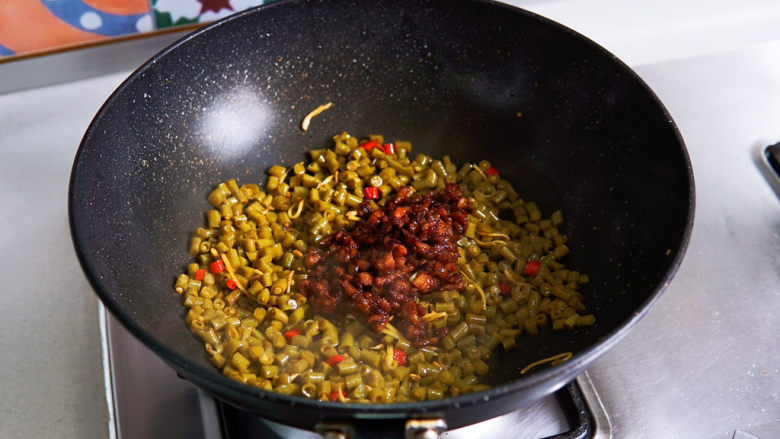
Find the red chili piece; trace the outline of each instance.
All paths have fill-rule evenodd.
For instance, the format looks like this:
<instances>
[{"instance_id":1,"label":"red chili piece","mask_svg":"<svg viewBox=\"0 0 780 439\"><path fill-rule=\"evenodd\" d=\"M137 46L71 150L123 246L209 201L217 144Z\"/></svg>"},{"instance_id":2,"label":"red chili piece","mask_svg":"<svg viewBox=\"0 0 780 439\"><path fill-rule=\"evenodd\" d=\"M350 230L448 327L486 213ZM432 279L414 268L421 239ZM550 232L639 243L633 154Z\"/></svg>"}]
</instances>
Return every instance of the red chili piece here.
<instances>
[{"instance_id":1,"label":"red chili piece","mask_svg":"<svg viewBox=\"0 0 780 439\"><path fill-rule=\"evenodd\" d=\"M288 340L293 338L295 335L299 335L301 332L301 330L297 329L293 329L288 331L283 334L285 338L289 339Z\"/></svg>"},{"instance_id":2,"label":"red chili piece","mask_svg":"<svg viewBox=\"0 0 780 439\"><path fill-rule=\"evenodd\" d=\"M496 168L491 166L485 171L485 175L489 177L489 176L493 175L500 176L499 172Z\"/></svg>"},{"instance_id":3,"label":"red chili piece","mask_svg":"<svg viewBox=\"0 0 780 439\"><path fill-rule=\"evenodd\" d=\"M524 270L524 274L530 276L536 276L538 273L541 266L541 262L534 260L530 260L532 261L529 261Z\"/></svg>"},{"instance_id":4,"label":"red chili piece","mask_svg":"<svg viewBox=\"0 0 780 439\"><path fill-rule=\"evenodd\" d=\"M502 295L506 295L510 294L511 290L511 286L507 284L503 283L500 282L499 285L500 292Z\"/></svg>"},{"instance_id":5,"label":"red chili piece","mask_svg":"<svg viewBox=\"0 0 780 439\"><path fill-rule=\"evenodd\" d=\"M237 288L237 284L235 280L231 279L227 279L226 284L226 285L230 290L234 290Z\"/></svg>"},{"instance_id":6,"label":"red chili piece","mask_svg":"<svg viewBox=\"0 0 780 439\"><path fill-rule=\"evenodd\" d=\"M395 147L394 143L387 143L389 144L385 144L382 148L385 154L392 155L390 154L395 154Z\"/></svg>"},{"instance_id":7,"label":"red chili piece","mask_svg":"<svg viewBox=\"0 0 780 439\"><path fill-rule=\"evenodd\" d=\"M378 147L382 148L381 144L378 141L374 140L370 140L360 144L360 148L361 147L368 151L376 147Z\"/></svg>"},{"instance_id":8,"label":"red chili piece","mask_svg":"<svg viewBox=\"0 0 780 439\"><path fill-rule=\"evenodd\" d=\"M406 359L407 356L405 351L401 350L394 350L393 355L393 359L397 362L399 366L405 366L407 362Z\"/></svg>"},{"instance_id":9,"label":"red chili piece","mask_svg":"<svg viewBox=\"0 0 780 439\"><path fill-rule=\"evenodd\" d=\"M194 276L195 280L201 281L202 280L205 278L205 273L206 273L204 269L200 269L196 271Z\"/></svg>"},{"instance_id":10,"label":"red chili piece","mask_svg":"<svg viewBox=\"0 0 780 439\"><path fill-rule=\"evenodd\" d=\"M345 358L341 355L331 355L326 361L329 365L334 366L339 363L343 361L344 361Z\"/></svg>"},{"instance_id":11,"label":"red chili piece","mask_svg":"<svg viewBox=\"0 0 780 439\"><path fill-rule=\"evenodd\" d=\"M220 259L213 262L209 265L210 269L213 274L217 274L220 273L225 270L224 262Z\"/></svg>"},{"instance_id":12,"label":"red chili piece","mask_svg":"<svg viewBox=\"0 0 780 439\"><path fill-rule=\"evenodd\" d=\"M334 401L339 400L339 393L338 391L334 391L330 393L329 398L330 401ZM341 391L340 390L342 396L346 397L346 394L344 390L342 388Z\"/></svg>"},{"instance_id":13,"label":"red chili piece","mask_svg":"<svg viewBox=\"0 0 780 439\"><path fill-rule=\"evenodd\" d=\"M375 187L370 186L364 188L364 198L368 200L375 200L379 199L379 189Z\"/></svg>"}]
</instances>

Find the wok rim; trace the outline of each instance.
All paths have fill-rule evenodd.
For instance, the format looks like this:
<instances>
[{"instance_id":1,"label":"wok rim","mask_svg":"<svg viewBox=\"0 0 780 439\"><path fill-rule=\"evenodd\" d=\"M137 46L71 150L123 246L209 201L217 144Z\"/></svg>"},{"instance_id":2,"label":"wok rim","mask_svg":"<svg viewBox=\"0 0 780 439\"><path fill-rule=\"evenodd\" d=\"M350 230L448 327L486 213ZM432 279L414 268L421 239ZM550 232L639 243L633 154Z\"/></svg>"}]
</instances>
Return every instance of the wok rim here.
<instances>
[{"instance_id":1,"label":"wok rim","mask_svg":"<svg viewBox=\"0 0 780 439\"><path fill-rule=\"evenodd\" d=\"M405 419L414 415L478 404L537 387L546 382L559 383L543 393L549 393L564 385L576 376L572 371L582 372L586 366L613 347L647 314L667 288L683 260L691 238L695 214L695 181L691 161L683 138L669 111L651 88L634 70L606 49L583 35L553 20L524 9L488 0L459 0L465 2L478 3L500 8L538 22L556 31L582 41L604 55L639 85L643 91L657 107L668 122L681 153L687 179L687 192L688 202L685 222L679 246L673 250L669 264L658 284L623 323L619 324L600 340L579 351L568 361L480 392L435 400L397 403L352 403L328 402L296 396L290 396L249 386L225 377L215 368L210 368L189 360L153 337L138 325L129 314L122 311L112 298L111 292L104 286L92 265L96 265L94 254L79 244L80 240L76 222L86 223L75 208L77 196L74 185L81 168L81 158L85 150L89 148L91 135L96 130L105 114L126 88L168 55L195 39L199 39L223 26L229 26L232 22L287 3L304 3L309 0L284 0L248 9L226 17L186 35L157 53L132 72L103 103L91 121L79 145L69 179L68 200L69 227L76 255L90 285L103 304L131 334L177 371L209 381L213 386L243 401L255 399L272 403L280 403L314 409L325 409L345 415L363 414L392 415L397 414Z\"/></svg>"}]
</instances>

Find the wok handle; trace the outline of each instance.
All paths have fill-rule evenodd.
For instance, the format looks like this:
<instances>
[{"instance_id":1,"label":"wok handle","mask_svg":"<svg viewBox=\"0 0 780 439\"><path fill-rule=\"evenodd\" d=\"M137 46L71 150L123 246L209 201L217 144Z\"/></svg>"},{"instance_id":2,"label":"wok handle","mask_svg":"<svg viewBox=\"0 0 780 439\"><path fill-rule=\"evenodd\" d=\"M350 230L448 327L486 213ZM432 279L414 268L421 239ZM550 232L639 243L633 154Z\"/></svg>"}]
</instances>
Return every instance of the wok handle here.
<instances>
[{"instance_id":1,"label":"wok handle","mask_svg":"<svg viewBox=\"0 0 780 439\"><path fill-rule=\"evenodd\" d=\"M376 439L392 437L403 434L403 439L438 439L447 428L446 422L441 418L428 418L424 419L412 419L406 420L402 419L386 420L365 420L348 422L322 422L316 426L316 431L323 436L323 439Z\"/></svg>"}]
</instances>

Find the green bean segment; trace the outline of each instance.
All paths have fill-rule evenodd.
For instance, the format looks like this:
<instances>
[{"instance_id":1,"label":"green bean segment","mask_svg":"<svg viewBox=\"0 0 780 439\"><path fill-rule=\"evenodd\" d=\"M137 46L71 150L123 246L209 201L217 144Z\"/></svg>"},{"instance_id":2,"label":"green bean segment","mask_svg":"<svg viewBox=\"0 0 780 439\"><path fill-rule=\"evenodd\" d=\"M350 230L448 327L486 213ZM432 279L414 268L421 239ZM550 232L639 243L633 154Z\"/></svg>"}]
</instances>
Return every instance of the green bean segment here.
<instances>
[{"instance_id":1,"label":"green bean segment","mask_svg":"<svg viewBox=\"0 0 780 439\"><path fill-rule=\"evenodd\" d=\"M368 139L381 146L366 150L358 139L343 132L335 136L333 148L310 150L310 162L271 166L265 187L229 180L219 184L206 196L211 206L205 213L205 226L196 231L185 245L193 260L174 280L173 288L182 296L186 325L204 347L210 362L228 377L265 390L327 401L386 403L444 398L488 389L483 379L495 364L495 349L513 350L524 336L549 331L571 330L595 324L595 316L586 313L580 286L589 282L587 275L566 268L561 261L571 250L561 229L565 223L561 210L545 218L536 202L525 201L488 161L458 166L447 156L436 158L420 153L413 154L410 142L394 141L394 151L381 147L386 143L382 135L370 135ZM364 188L379 189L379 197L370 203L382 206L402 187L410 185L419 191L439 190L449 183L458 183L473 203L467 229L459 243L458 267L467 287L463 291L443 290L421 295L418 303L428 311L423 320L433 329L447 332L438 345L416 348L390 322L382 333L375 333L350 313L341 317L317 315L296 287L306 275L305 257L310 248L316 248L326 236L358 222L355 210L364 200Z\"/></svg>"}]
</instances>

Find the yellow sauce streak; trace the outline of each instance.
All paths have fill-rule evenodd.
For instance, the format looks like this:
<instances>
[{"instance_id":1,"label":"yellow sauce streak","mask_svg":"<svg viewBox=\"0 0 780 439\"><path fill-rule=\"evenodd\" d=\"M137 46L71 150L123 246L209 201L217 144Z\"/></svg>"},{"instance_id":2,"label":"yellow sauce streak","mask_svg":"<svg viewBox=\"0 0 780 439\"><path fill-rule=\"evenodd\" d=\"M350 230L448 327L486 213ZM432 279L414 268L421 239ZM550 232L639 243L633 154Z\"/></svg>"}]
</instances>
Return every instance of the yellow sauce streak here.
<instances>
[{"instance_id":1,"label":"yellow sauce streak","mask_svg":"<svg viewBox=\"0 0 780 439\"><path fill-rule=\"evenodd\" d=\"M460 270L459 271L464 278L472 285L477 289L482 301L482 310L486 310L486 297L484 292L480 285L469 277L464 271Z\"/></svg>"},{"instance_id":2,"label":"yellow sauce streak","mask_svg":"<svg viewBox=\"0 0 780 439\"><path fill-rule=\"evenodd\" d=\"M285 170L285 171L279 179L279 184L283 183L286 178L290 172L294 167L295 166L299 164L304 164L304 162L300 162L296 164L292 166L291 166Z\"/></svg>"},{"instance_id":3,"label":"yellow sauce streak","mask_svg":"<svg viewBox=\"0 0 780 439\"><path fill-rule=\"evenodd\" d=\"M224 253L220 253L219 256L221 260L222 260L224 264L226 269L230 275L231 279L233 279L240 291L249 297L252 295L249 295L244 287L238 279L228 259ZM212 249L215 254L216 250Z\"/></svg>"},{"instance_id":4,"label":"yellow sauce streak","mask_svg":"<svg viewBox=\"0 0 780 439\"><path fill-rule=\"evenodd\" d=\"M525 374L531 369L538 366L549 362L553 366L560 364L572 358L573 356L572 352L567 352L559 354L543 359L539 360L528 365L521 370L519 374Z\"/></svg>"},{"instance_id":5,"label":"yellow sauce streak","mask_svg":"<svg viewBox=\"0 0 780 439\"><path fill-rule=\"evenodd\" d=\"M486 181L488 181L488 179L486 175L482 169L477 165L472 165L472 168L480 174L485 180Z\"/></svg>"},{"instance_id":6,"label":"yellow sauce streak","mask_svg":"<svg viewBox=\"0 0 780 439\"><path fill-rule=\"evenodd\" d=\"M504 273L507 280L513 283L518 286L529 286L533 287L533 284L519 280L515 277L516 275L515 273L507 269L506 269L502 272Z\"/></svg>"},{"instance_id":7,"label":"yellow sauce streak","mask_svg":"<svg viewBox=\"0 0 780 439\"><path fill-rule=\"evenodd\" d=\"M471 195L476 199L481 202L487 202L492 204L492 199L491 201L490 196L492 195L484 193L478 190L474 190Z\"/></svg>"},{"instance_id":8,"label":"yellow sauce streak","mask_svg":"<svg viewBox=\"0 0 780 439\"><path fill-rule=\"evenodd\" d=\"M475 243L482 247L491 247L497 245L507 245L508 243L509 242L501 240L489 241L482 241L477 239L473 239Z\"/></svg>"},{"instance_id":9,"label":"yellow sauce streak","mask_svg":"<svg viewBox=\"0 0 780 439\"><path fill-rule=\"evenodd\" d=\"M342 386L340 382L337 386L337 391L338 399L342 402L346 402L348 401L348 397L347 399L344 394L347 393L342 390Z\"/></svg>"},{"instance_id":10,"label":"yellow sauce streak","mask_svg":"<svg viewBox=\"0 0 780 439\"><path fill-rule=\"evenodd\" d=\"M287 281L286 294L290 294L289 293L291 289L291 286L293 282L293 276L294 272L291 270L288 275Z\"/></svg>"},{"instance_id":11,"label":"yellow sauce streak","mask_svg":"<svg viewBox=\"0 0 780 439\"><path fill-rule=\"evenodd\" d=\"M329 182L333 179L333 174L331 174L320 182L316 187L316 189L318 189Z\"/></svg>"},{"instance_id":12,"label":"yellow sauce streak","mask_svg":"<svg viewBox=\"0 0 780 439\"><path fill-rule=\"evenodd\" d=\"M444 312L430 312L425 314L422 318L423 321L429 322L443 317L446 319L448 313Z\"/></svg>"},{"instance_id":13,"label":"yellow sauce streak","mask_svg":"<svg viewBox=\"0 0 780 439\"><path fill-rule=\"evenodd\" d=\"M483 236L494 237L502 238L507 241L509 241L510 239L511 238L507 235L503 233L491 232L486 232L478 230L475 232Z\"/></svg>"},{"instance_id":14,"label":"yellow sauce streak","mask_svg":"<svg viewBox=\"0 0 780 439\"><path fill-rule=\"evenodd\" d=\"M393 369L394 367L393 362L395 361L393 357L394 357L394 348L390 345L388 345L386 349L385 363L388 369Z\"/></svg>"},{"instance_id":15,"label":"yellow sauce streak","mask_svg":"<svg viewBox=\"0 0 780 439\"><path fill-rule=\"evenodd\" d=\"M381 331L383 334L391 336L399 340L403 341L408 342L405 338L400 332L400 331L391 324L388 322L385 326L385 328Z\"/></svg>"},{"instance_id":16,"label":"yellow sauce streak","mask_svg":"<svg viewBox=\"0 0 780 439\"><path fill-rule=\"evenodd\" d=\"M315 117L333 106L333 102L329 102L326 104L319 106L307 115L306 115L301 124L301 128L303 131L307 131L311 122L312 118Z\"/></svg>"},{"instance_id":17,"label":"yellow sauce streak","mask_svg":"<svg viewBox=\"0 0 780 439\"><path fill-rule=\"evenodd\" d=\"M362 219L361 218L357 216L357 212L353 210L352 211L348 211L346 214L347 219L351 220L352 221L359 221Z\"/></svg>"},{"instance_id":18,"label":"yellow sauce streak","mask_svg":"<svg viewBox=\"0 0 780 439\"><path fill-rule=\"evenodd\" d=\"M300 200L299 202L295 213L292 212L293 206L291 206L288 210L288 214L289 218L294 219L298 218L301 215L304 204L304 200Z\"/></svg>"}]
</instances>

